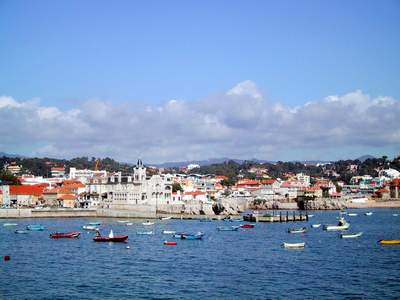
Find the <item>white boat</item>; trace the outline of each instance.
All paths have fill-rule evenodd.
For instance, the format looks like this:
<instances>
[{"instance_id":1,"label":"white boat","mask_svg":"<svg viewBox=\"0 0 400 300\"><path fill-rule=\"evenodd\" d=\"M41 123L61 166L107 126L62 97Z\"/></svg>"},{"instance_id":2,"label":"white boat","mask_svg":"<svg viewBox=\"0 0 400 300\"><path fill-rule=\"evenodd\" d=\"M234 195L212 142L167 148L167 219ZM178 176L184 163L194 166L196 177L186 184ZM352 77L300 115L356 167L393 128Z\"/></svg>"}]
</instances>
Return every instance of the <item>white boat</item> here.
<instances>
[{"instance_id":1,"label":"white boat","mask_svg":"<svg viewBox=\"0 0 400 300\"><path fill-rule=\"evenodd\" d=\"M142 223L142 225L147 226L154 225L154 222L147 221L147 222Z\"/></svg>"},{"instance_id":2,"label":"white boat","mask_svg":"<svg viewBox=\"0 0 400 300\"><path fill-rule=\"evenodd\" d=\"M114 238L114 235L112 230L110 230L110 232L108 236L110 238Z\"/></svg>"},{"instance_id":3,"label":"white boat","mask_svg":"<svg viewBox=\"0 0 400 300\"><path fill-rule=\"evenodd\" d=\"M16 226L19 224L15 223L4 223L3 226L8 227L12 226Z\"/></svg>"},{"instance_id":4,"label":"white boat","mask_svg":"<svg viewBox=\"0 0 400 300\"><path fill-rule=\"evenodd\" d=\"M310 218L315 217L313 216L315 215L311 214L307 216Z\"/></svg>"},{"instance_id":5,"label":"white boat","mask_svg":"<svg viewBox=\"0 0 400 300\"><path fill-rule=\"evenodd\" d=\"M116 222L123 223L127 223L130 221L128 220L119 220Z\"/></svg>"},{"instance_id":6,"label":"white boat","mask_svg":"<svg viewBox=\"0 0 400 300\"><path fill-rule=\"evenodd\" d=\"M174 234L177 232L175 231L171 231L165 230L161 233L166 234Z\"/></svg>"},{"instance_id":7,"label":"white boat","mask_svg":"<svg viewBox=\"0 0 400 300\"><path fill-rule=\"evenodd\" d=\"M308 230L307 229L306 227L301 227L303 228L290 228L288 229L288 233L304 233Z\"/></svg>"},{"instance_id":8,"label":"white boat","mask_svg":"<svg viewBox=\"0 0 400 300\"><path fill-rule=\"evenodd\" d=\"M374 213L370 212L365 213L366 216L370 216Z\"/></svg>"},{"instance_id":9,"label":"white boat","mask_svg":"<svg viewBox=\"0 0 400 300\"><path fill-rule=\"evenodd\" d=\"M397 217L399 215L397 214L393 214L393 216Z\"/></svg>"},{"instance_id":10,"label":"white boat","mask_svg":"<svg viewBox=\"0 0 400 300\"><path fill-rule=\"evenodd\" d=\"M138 235L153 235L154 234L153 231L141 231L139 232L135 233Z\"/></svg>"},{"instance_id":11,"label":"white boat","mask_svg":"<svg viewBox=\"0 0 400 300\"><path fill-rule=\"evenodd\" d=\"M130 222L125 224L128 226L132 226L134 224Z\"/></svg>"},{"instance_id":12,"label":"white boat","mask_svg":"<svg viewBox=\"0 0 400 300\"><path fill-rule=\"evenodd\" d=\"M161 220L168 220L172 219L172 217L162 217Z\"/></svg>"},{"instance_id":13,"label":"white boat","mask_svg":"<svg viewBox=\"0 0 400 300\"><path fill-rule=\"evenodd\" d=\"M95 226L93 225L85 225L81 227L86 230L91 230L95 231L99 229Z\"/></svg>"},{"instance_id":14,"label":"white boat","mask_svg":"<svg viewBox=\"0 0 400 300\"><path fill-rule=\"evenodd\" d=\"M305 242L299 243L288 243L284 242L283 245L284 248L293 249L301 249L305 247Z\"/></svg>"},{"instance_id":15,"label":"white boat","mask_svg":"<svg viewBox=\"0 0 400 300\"><path fill-rule=\"evenodd\" d=\"M350 225L342 216L339 220L338 225L324 225L323 228L324 230L329 231L338 231L347 230L350 226Z\"/></svg>"},{"instance_id":16,"label":"white boat","mask_svg":"<svg viewBox=\"0 0 400 300\"><path fill-rule=\"evenodd\" d=\"M312 226L311 224L312 228L318 228L322 225L320 224L312 224Z\"/></svg>"},{"instance_id":17,"label":"white boat","mask_svg":"<svg viewBox=\"0 0 400 300\"><path fill-rule=\"evenodd\" d=\"M356 213L348 213L348 216L358 216L358 214Z\"/></svg>"},{"instance_id":18,"label":"white boat","mask_svg":"<svg viewBox=\"0 0 400 300\"><path fill-rule=\"evenodd\" d=\"M340 237L343 238L356 238L361 237L363 233L361 232L354 234L341 234Z\"/></svg>"}]
</instances>

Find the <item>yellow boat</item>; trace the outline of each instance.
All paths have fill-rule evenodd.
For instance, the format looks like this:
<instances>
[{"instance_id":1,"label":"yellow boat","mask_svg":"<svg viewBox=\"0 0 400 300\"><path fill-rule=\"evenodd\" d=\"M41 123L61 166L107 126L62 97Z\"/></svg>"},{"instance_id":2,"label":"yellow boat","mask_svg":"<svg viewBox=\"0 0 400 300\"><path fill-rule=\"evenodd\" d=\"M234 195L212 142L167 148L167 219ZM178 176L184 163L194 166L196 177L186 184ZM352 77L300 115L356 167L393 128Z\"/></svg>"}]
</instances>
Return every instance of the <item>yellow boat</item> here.
<instances>
[{"instance_id":1,"label":"yellow boat","mask_svg":"<svg viewBox=\"0 0 400 300\"><path fill-rule=\"evenodd\" d=\"M380 244L383 245L391 245L400 244L400 240L381 240L377 242Z\"/></svg>"}]
</instances>

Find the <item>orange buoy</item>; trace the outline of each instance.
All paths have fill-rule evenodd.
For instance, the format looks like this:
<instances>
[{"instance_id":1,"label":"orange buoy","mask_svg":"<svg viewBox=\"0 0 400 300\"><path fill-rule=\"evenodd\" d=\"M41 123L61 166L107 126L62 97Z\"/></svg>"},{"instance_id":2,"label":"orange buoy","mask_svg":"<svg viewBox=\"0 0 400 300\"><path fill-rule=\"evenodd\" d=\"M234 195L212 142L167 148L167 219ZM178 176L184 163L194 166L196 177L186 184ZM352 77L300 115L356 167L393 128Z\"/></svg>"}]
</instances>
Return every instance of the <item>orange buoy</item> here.
<instances>
[{"instance_id":1,"label":"orange buoy","mask_svg":"<svg viewBox=\"0 0 400 300\"><path fill-rule=\"evenodd\" d=\"M167 245L172 246L173 245L177 245L177 242L173 241L164 241L164 245Z\"/></svg>"},{"instance_id":2,"label":"orange buoy","mask_svg":"<svg viewBox=\"0 0 400 300\"><path fill-rule=\"evenodd\" d=\"M4 256L4 261L9 261L11 259L9 255L5 255L7 256Z\"/></svg>"}]
</instances>

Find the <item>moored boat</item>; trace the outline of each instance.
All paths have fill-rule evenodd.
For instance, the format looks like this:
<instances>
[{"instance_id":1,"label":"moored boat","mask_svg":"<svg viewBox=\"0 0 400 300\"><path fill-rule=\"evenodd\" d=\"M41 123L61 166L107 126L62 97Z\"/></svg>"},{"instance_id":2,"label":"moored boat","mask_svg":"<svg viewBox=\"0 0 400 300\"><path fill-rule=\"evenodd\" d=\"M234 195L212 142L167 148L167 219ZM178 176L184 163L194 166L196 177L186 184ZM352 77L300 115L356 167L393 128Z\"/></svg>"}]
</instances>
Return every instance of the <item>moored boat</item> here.
<instances>
[{"instance_id":1,"label":"moored boat","mask_svg":"<svg viewBox=\"0 0 400 300\"><path fill-rule=\"evenodd\" d=\"M397 214L391 214L396 217L399 215Z\"/></svg>"},{"instance_id":2,"label":"moored boat","mask_svg":"<svg viewBox=\"0 0 400 300\"><path fill-rule=\"evenodd\" d=\"M108 236L101 236L99 231L97 231L96 236L92 239L96 242L124 242L128 239L128 235L115 235L115 237L112 230L111 230Z\"/></svg>"},{"instance_id":3,"label":"moored boat","mask_svg":"<svg viewBox=\"0 0 400 300\"><path fill-rule=\"evenodd\" d=\"M212 220L208 218L204 218L206 219L200 219L200 222L211 222Z\"/></svg>"},{"instance_id":4,"label":"moored boat","mask_svg":"<svg viewBox=\"0 0 400 300\"><path fill-rule=\"evenodd\" d=\"M361 232L354 234L341 234L340 237L344 239L355 238L361 237L363 233Z\"/></svg>"},{"instance_id":5,"label":"moored boat","mask_svg":"<svg viewBox=\"0 0 400 300\"><path fill-rule=\"evenodd\" d=\"M301 249L305 247L305 242L297 243L288 243L284 242L283 245L284 248L293 249Z\"/></svg>"},{"instance_id":6,"label":"moored boat","mask_svg":"<svg viewBox=\"0 0 400 300\"><path fill-rule=\"evenodd\" d=\"M220 226L216 228L218 229L216 230L221 231L238 231L239 227L240 226Z\"/></svg>"},{"instance_id":7,"label":"moored boat","mask_svg":"<svg viewBox=\"0 0 400 300\"><path fill-rule=\"evenodd\" d=\"M142 225L147 226L154 225L154 222L147 221L143 223L142 224Z\"/></svg>"},{"instance_id":8,"label":"moored boat","mask_svg":"<svg viewBox=\"0 0 400 300\"><path fill-rule=\"evenodd\" d=\"M14 232L17 234L26 234L30 232L26 230L25 230L15 230Z\"/></svg>"},{"instance_id":9,"label":"moored boat","mask_svg":"<svg viewBox=\"0 0 400 300\"><path fill-rule=\"evenodd\" d=\"M127 223L130 221L128 220L119 220L116 222L123 223Z\"/></svg>"},{"instance_id":10,"label":"moored boat","mask_svg":"<svg viewBox=\"0 0 400 300\"><path fill-rule=\"evenodd\" d=\"M379 240L378 243L382 245L396 245L400 244L400 240Z\"/></svg>"},{"instance_id":11,"label":"moored boat","mask_svg":"<svg viewBox=\"0 0 400 300\"><path fill-rule=\"evenodd\" d=\"M102 224L99 222L91 222L87 224L90 225L95 226L99 226Z\"/></svg>"},{"instance_id":12,"label":"moored boat","mask_svg":"<svg viewBox=\"0 0 400 300\"><path fill-rule=\"evenodd\" d=\"M175 231L165 230L161 233L166 234L174 234L177 232Z\"/></svg>"},{"instance_id":13,"label":"moored boat","mask_svg":"<svg viewBox=\"0 0 400 300\"><path fill-rule=\"evenodd\" d=\"M320 224L312 224L312 226L311 224L312 228L318 228L322 225Z\"/></svg>"},{"instance_id":14,"label":"moored boat","mask_svg":"<svg viewBox=\"0 0 400 300\"><path fill-rule=\"evenodd\" d=\"M130 222L125 224L128 226L132 226L134 224Z\"/></svg>"},{"instance_id":15,"label":"moored boat","mask_svg":"<svg viewBox=\"0 0 400 300\"><path fill-rule=\"evenodd\" d=\"M307 229L306 227L301 227L303 228L290 228L288 229L288 233L304 233L308 230Z\"/></svg>"},{"instance_id":16,"label":"moored boat","mask_svg":"<svg viewBox=\"0 0 400 300\"><path fill-rule=\"evenodd\" d=\"M163 245L164 244L165 245L172 246L177 245L177 242L173 241L164 241Z\"/></svg>"},{"instance_id":17,"label":"moored boat","mask_svg":"<svg viewBox=\"0 0 400 300\"><path fill-rule=\"evenodd\" d=\"M161 220L168 220L172 219L172 217L162 217Z\"/></svg>"},{"instance_id":18,"label":"moored boat","mask_svg":"<svg viewBox=\"0 0 400 300\"><path fill-rule=\"evenodd\" d=\"M46 228L42 225L38 224L34 224L33 225L29 225L25 228L28 230L33 231L42 231Z\"/></svg>"},{"instance_id":19,"label":"moored boat","mask_svg":"<svg viewBox=\"0 0 400 300\"><path fill-rule=\"evenodd\" d=\"M4 223L3 226L6 227L16 226L19 224L15 223Z\"/></svg>"},{"instance_id":20,"label":"moored boat","mask_svg":"<svg viewBox=\"0 0 400 300\"><path fill-rule=\"evenodd\" d=\"M367 216L370 216L374 213L372 212L368 212L364 214Z\"/></svg>"},{"instance_id":21,"label":"moored boat","mask_svg":"<svg viewBox=\"0 0 400 300\"><path fill-rule=\"evenodd\" d=\"M94 231L98 230L97 226L91 225L85 225L81 227L86 230Z\"/></svg>"},{"instance_id":22,"label":"moored boat","mask_svg":"<svg viewBox=\"0 0 400 300\"><path fill-rule=\"evenodd\" d=\"M178 239L193 240L201 240L205 233L199 232L195 234L182 233L178 233L173 236Z\"/></svg>"},{"instance_id":23,"label":"moored boat","mask_svg":"<svg viewBox=\"0 0 400 300\"><path fill-rule=\"evenodd\" d=\"M324 225L323 228L324 230L329 231L338 231L347 230L350 226L350 225L344 218L340 218L338 224L339 225Z\"/></svg>"},{"instance_id":24,"label":"moored boat","mask_svg":"<svg viewBox=\"0 0 400 300\"><path fill-rule=\"evenodd\" d=\"M249 228L253 228L256 227L252 224L241 224L240 227L241 228L247 229Z\"/></svg>"},{"instance_id":25,"label":"moored boat","mask_svg":"<svg viewBox=\"0 0 400 300\"><path fill-rule=\"evenodd\" d=\"M358 216L358 214L356 213L348 213L348 216Z\"/></svg>"},{"instance_id":26,"label":"moored boat","mask_svg":"<svg viewBox=\"0 0 400 300\"><path fill-rule=\"evenodd\" d=\"M315 216L313 214L309 214L308 217L311 218Z\"/></svg>"},{"instance_id":27,"label":"moored boat","mask_svg":"<svg viewBox=\"0 0 400 300\"><path fill-rule=\"evenodd\" d=\"M67 232L65 233L57 232L50 234L50 238L56 239L61 238L78 238L80 236L80 232L78 231L74 231L76 232Z\"/></svg>"},{"instance_id":28,"label":"moored boat","mask_svg":"<svg viewBox=\"0 0 400 300\"><path fill-rule=\"evenodd\" d=\"M140 231L135 234L139 235L152 235L155 233L152 231Z\"/></svg>"}]
</instances>

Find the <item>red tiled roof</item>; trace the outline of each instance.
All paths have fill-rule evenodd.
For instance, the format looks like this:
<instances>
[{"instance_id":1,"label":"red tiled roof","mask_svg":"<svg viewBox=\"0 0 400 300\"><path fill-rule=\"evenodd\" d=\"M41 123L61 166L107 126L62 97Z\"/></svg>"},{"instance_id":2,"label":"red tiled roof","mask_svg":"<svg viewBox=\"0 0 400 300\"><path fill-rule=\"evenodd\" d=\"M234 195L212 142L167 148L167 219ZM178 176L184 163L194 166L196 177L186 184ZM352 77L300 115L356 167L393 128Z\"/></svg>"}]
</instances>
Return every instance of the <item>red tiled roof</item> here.
<instances>
[{"instance_id":1,"label":"red tiled roof","mask_svg":"<svg viewBox=\"0 0 400 300\"><path fill-rule=\"evenodd\" d=\"M64 180L63 183L63 185L74 184L82 184L82 182L78 180Z\"/></svg>"},{"instance_id":2,"label":"red tiled roof","mask_svg":"<svg viewBox=\"0 0 400 300\"><path fill-rule=\"evenodd\" d=\"M378 193L389 193L389 191L387 189L383 188L380 189L375 192Z\"/></svg>"},{"instance_id":3,"label":"red tiled roof","mask_svg":"<svg viewBox=\"0 0 400 300\"><path fill-rule=\"evenodd\" d=\"M72 194L65 194L60 196L59 195L58 199L63 200L76 200L76 195Z\"/></svg>"},{"instance_id":4,"label":"red tiled roof","mask_svg":"<svg viewBox=\"0 0 400 300\"><path fill-rule=\"evenodd\" d=\"M53 167L52 166L51 171L65 171L65 168L63 167Z\"/></svg>"},{"instance_id":5,"label":"red tiled roof","mask_svg":"<svg viewBox=\"0 0 400 300\"><path fill-rule=\"evenodd\" d=\"M25 185L10 185L10 194L13 195L33 195L38 197L42 195L43 193L43 187L39 186L31 185L33 186Z\"/></svg>"},{"instance_id":6,"label":"red tiled roof","mask_svg":"<svg viewBox=\"0 0 400 300\"><path fill-rule=\"evenodd\" d=\"M260 185L260 182L258 180L246 179L241 179L243 180L239 180L237 184L238 186L249 185Z\"/></svg>"},{"instance_id":7,"label":"red tiled roof","mask_svg":"<svg viewBox=\"0 0 400 300\"><path fill-rule=\"evenodd\" d=\"M261 184L266 185L272 185L275 181L276 183L276 179L263 179L265 180L261 180Z\"/></svg>"}]
</instances>

